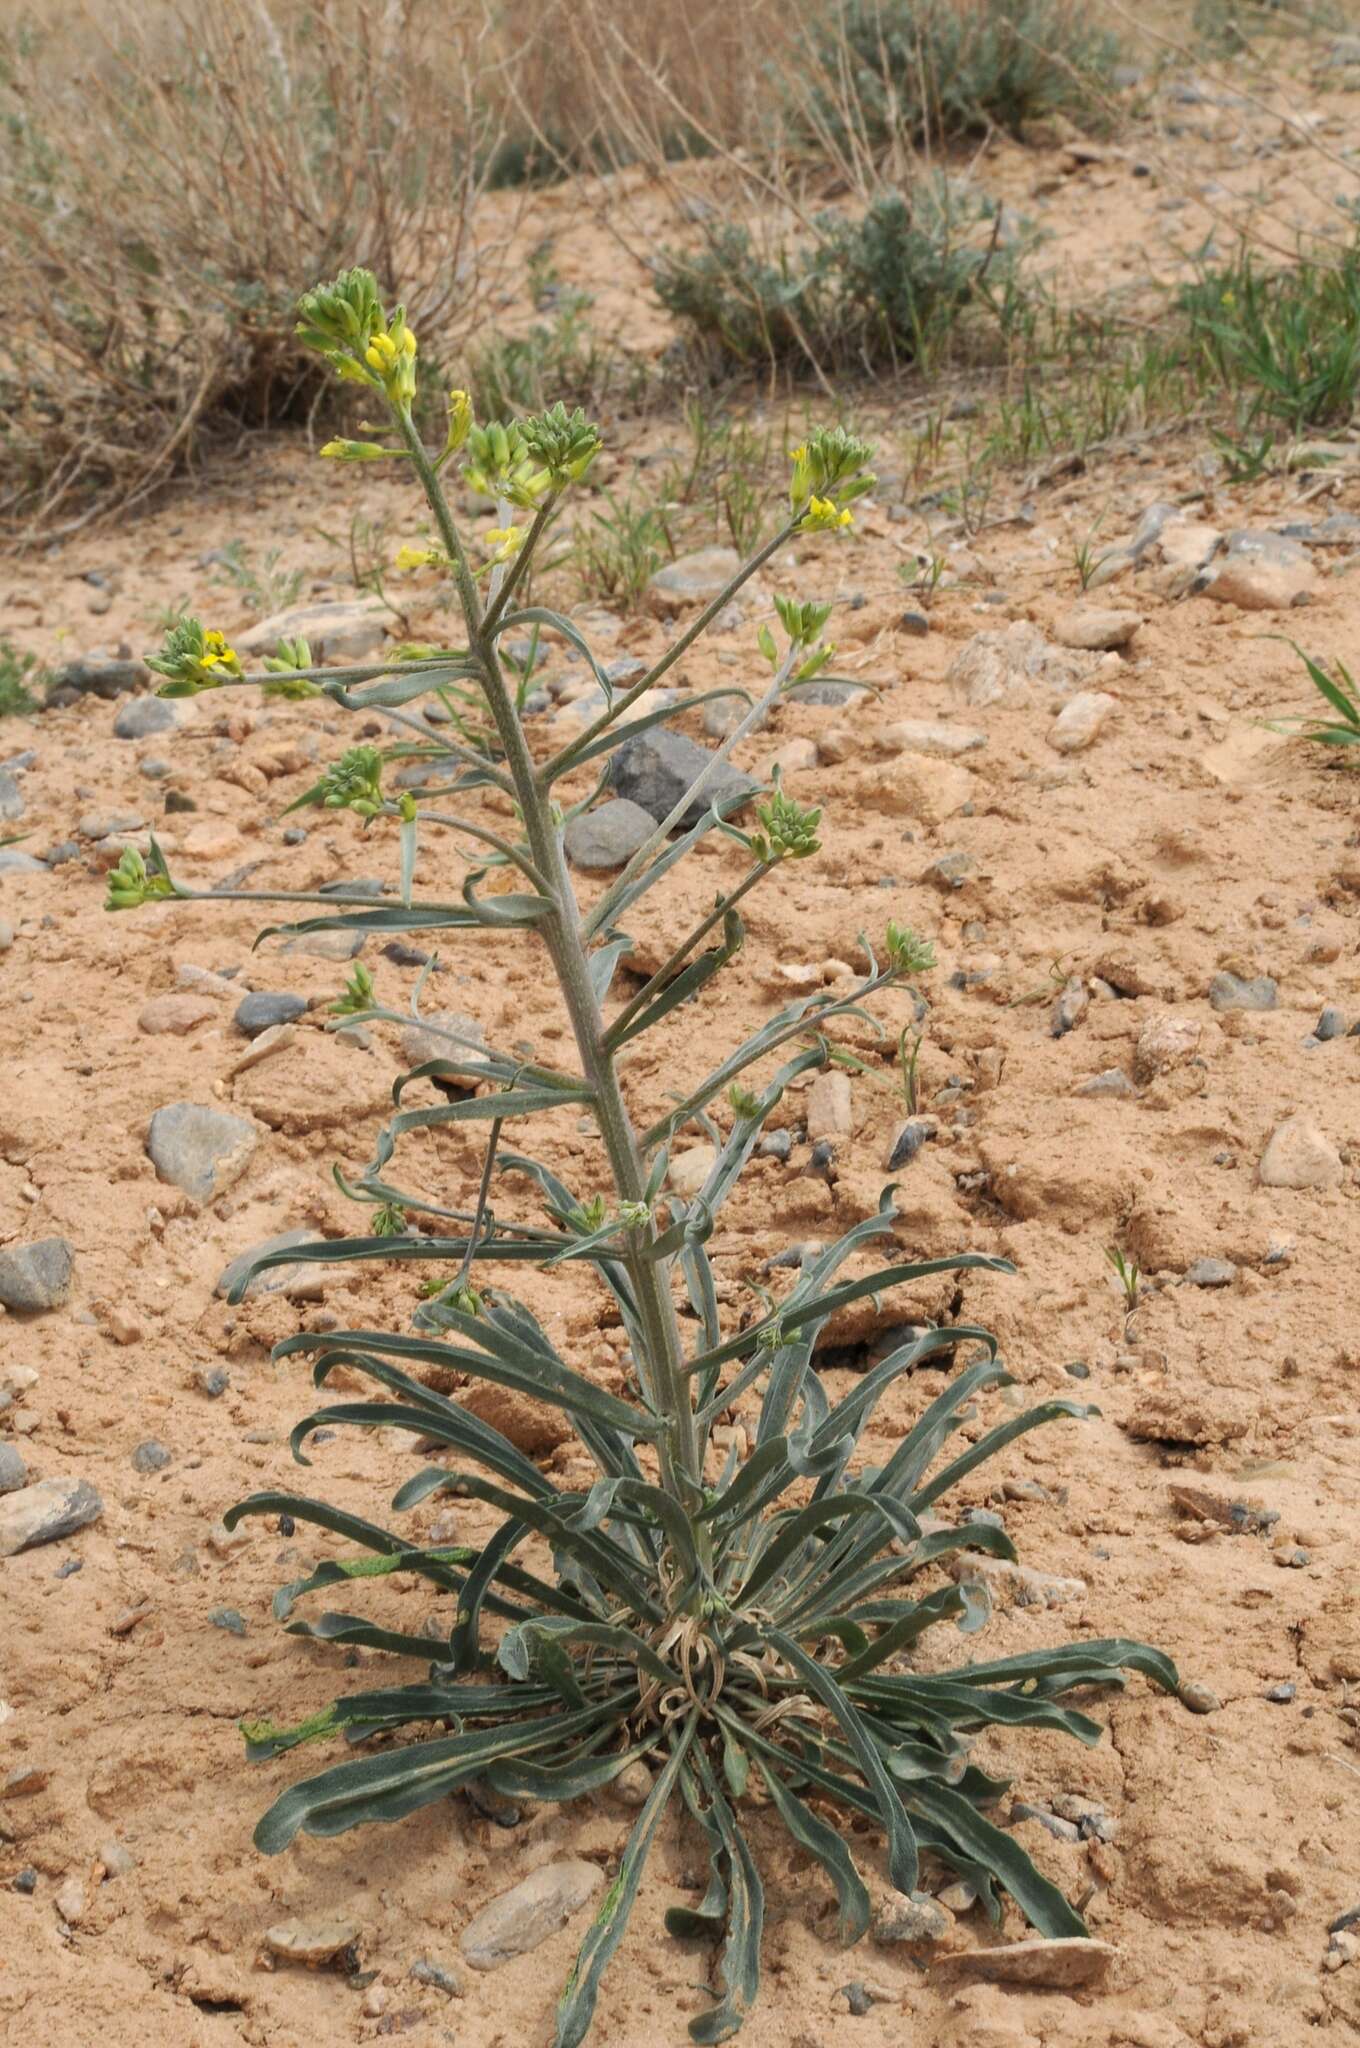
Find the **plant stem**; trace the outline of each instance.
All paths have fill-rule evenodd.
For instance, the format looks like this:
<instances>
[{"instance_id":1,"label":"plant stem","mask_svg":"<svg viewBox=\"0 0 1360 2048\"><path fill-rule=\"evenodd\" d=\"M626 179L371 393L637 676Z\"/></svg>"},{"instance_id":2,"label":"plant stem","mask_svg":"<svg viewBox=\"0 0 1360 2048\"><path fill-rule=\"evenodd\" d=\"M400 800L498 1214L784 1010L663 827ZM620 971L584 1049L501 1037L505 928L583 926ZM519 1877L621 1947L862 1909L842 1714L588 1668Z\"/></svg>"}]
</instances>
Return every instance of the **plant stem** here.
<instances>
[{"instance_id":1,"label":"plant stem","mask_svg":"<svg viewBox=\"0 0 1360 2048\"><path fill-rule=\"evenodd\" d=\"M481 663L483 687L519 805L532 860L546 881L553 912L541 926L560 986L617 1192L623 1202L643 1204L647 1185L646 1165L605 1039L602 1013L593 987L579 910L558 830L501 669L493 633L488 631L463 544L439 479L408 414L397 409L396 418L453 567L472 647ZM649 1253L656 1234L651 1224L632 1232L626 1262L638 1306L648 1356L636 1361L643 1395L668 1426L658 1443L661 1482L690 1514L702 1485L702 1453L676 1313L669 1289L669 1265Z\"/></svg>"}]
</instances>

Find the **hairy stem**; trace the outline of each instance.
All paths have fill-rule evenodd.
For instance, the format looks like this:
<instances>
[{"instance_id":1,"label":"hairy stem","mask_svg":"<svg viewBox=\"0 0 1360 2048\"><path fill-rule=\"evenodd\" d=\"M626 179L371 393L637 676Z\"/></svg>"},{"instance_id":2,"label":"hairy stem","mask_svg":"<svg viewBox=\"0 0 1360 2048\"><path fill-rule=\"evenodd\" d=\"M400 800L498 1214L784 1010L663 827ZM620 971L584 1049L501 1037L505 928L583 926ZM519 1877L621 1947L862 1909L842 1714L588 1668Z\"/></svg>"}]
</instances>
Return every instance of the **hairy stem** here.
<instances>
[{"instance_id":1,"label":"hairy stem","mask_svg":"<svg viewBox=\"0 0 1360 2048\"><path fill-rule=\"evenodd\" d=\"M554 912L541 925L562 993L618 1195L625 1203L644 1203L647 1184L646 1165L605 1039L603 1019L591 980L579 908L546 792L529 750L469 568L466 553L438 476L407 412L396 411L397 422L451 560L473 648L482 666L482 684L521 812L533 863L544 877ZM626 1262L645 1333L647 1357L636 1360L643 1395L668 1426L658 1445L662 1484L690 1512L702 1483L702 1450L686 1373L679 1326L670 1293L668 1263L648 1255L656 1233L650 1224L630 1232Z\"/></svg>"}]
</instances>

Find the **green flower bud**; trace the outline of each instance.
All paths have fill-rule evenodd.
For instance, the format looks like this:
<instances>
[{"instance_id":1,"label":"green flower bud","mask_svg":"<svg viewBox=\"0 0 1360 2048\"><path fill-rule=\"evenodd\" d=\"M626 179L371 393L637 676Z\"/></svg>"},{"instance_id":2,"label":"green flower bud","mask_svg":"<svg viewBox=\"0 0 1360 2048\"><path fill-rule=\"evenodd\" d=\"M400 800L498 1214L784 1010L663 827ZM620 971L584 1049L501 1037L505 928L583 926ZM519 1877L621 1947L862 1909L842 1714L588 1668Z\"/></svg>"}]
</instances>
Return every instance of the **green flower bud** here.
<instances>
[{"instance_id":1,"label":"green flower bud","mask_svg":"<svg viewBox=\"0 0 1360 2048\"><path fill-rule=\"evenodd\" d=\"M294 672L314 667L311 649L305 636L292 639L279 639L275 654L264 658L262 665L275 679L262 686L264 697L292 701L299 701L320 695L319 686L306 676Z\"/></svg>"},{"instance_id":2,"label":"green flower bud","mask_svg":"<svg viewBox=\"0 0 1360 2048\"><path fill-rule=\"evenodd\" d=\"M794 449L790 494L792 508L797 512L816 499L826 500L837 515L848 502L870 490L875 479L865 469L872 450L843 427L817 429L801 447Z\"/></svg>"},{"instance_id":3,"label":"green flower bud","mask_svg":"<svg viewBox=\"0 0 1360 2048\"><path fill-rule=\"evenodd\" d=\"M818 641L831 615L832 607L830 603L797 600L776 596L774 600L775 608L792 644L812 646Z\"/></svg>"},{"instance_id":4,"label":"green flower bud","mask_svg":"<svg viewBox=\"0 0 1360 2048\"><path fill-rule=\"evenodd\" d=\"M917 975L927 972L937 964L932 943L920 938L908 928L891 921L887 924L885 944L889 963L894 973L902 975Z\"/></svg>"},{"instance_id":5,"label":"green flower bud","mask_svg":"<svg viewBox=\"0 0 1360 2048\"><path fill-rule=\"evenodd\" d=\"M395 1237L405 1234L407 1218L404 1208L396 1203L385 1203L373 1211L370 1217L370 1234L379 1237Z\"/></svg>"},{"instance_id":6,"label":"green flower bud","mask_svg":"<svg viewBox=\"0 0 1360 2048\"><path fill-rule=\"evenodd\" d=\"M471 426L467 436L467 459L463 475L470 486L481 495L533 509L550 486L550 475L533 460L520 425L493 421L485 426Z\"/></svg>"},{"instance_id":7,"label":"green flower bud","mask_svg":"<svg viewBox=\"0 0 1360 2048\"><path fill-rule=\"evenodd\" d=\"M140 908L145 902L175 897L181 894L172 882L154 838L151 843L150 869L134 847L125 848L116 867L109 874L104 908L109 911Z\"/></svg>"},{"instance_id":8,"label":"green flower bud","mask_svg":"<svg viewBox=\"0 0 1360 2048\"><path fill-rule=\"evenodd\" d=\"M361 963L356 962L341 996L328 1006L329 1014L337 1016L351 1015L366 1012L373 1007L375 1000L375 987L371 971Z\"/></svg>"},{"instance_id":9,"label":"green flower bud","mask_svg":"<svg viewBox=\"0 0 1360 2048\"><path fill-rule=\"evenodd\" d=\"M759 1116L761 1106L759 1098L752 1092L742 1088L739 1084L733 1084L728 1093L728 1101L734 1112L740 1118L750 1119Z\"/></svg>"},{"instance_id":10,"label":"green flower bud","mask_svg":"<svg viewBox=\"0 0 1360 2048\"><path fill-rule=\"evenodd\" d=\"M380 750L370 745L362 745L349 750L327 770L320 780L288 806L284 814L300 808L320 806L333 809L349 808L369 822L385 808L380 784L384 761Z\"/></svg>"},{"instance_id":11,"label":"green flower bud","mask_svg":"<svg viewBox=\"0 0 1360 2048\"><path fill-rule=\"evenodd\" d=\"M757 807L757 818L762 830L751 836L750 846L757 859L766 864L773 864L784 859L803 859L813 856L821 846L815 834L822 814L820 808L804 809L783 793L777 773L774 791L769 801Z\"/></svg>"},{"instance_id":12,"label":"green flower bud","mask_svg":"<svg viewBox=\"0 0 1360 2048\"><path fill-rule=\"evenodd\" d=\"M528 416L519 423L523 443L529 454L547 473L553 485L560 487L583 478L602 445L598 430L579 407L570 416L560 401L542 414Z\"/></svg>"}]
</instances>

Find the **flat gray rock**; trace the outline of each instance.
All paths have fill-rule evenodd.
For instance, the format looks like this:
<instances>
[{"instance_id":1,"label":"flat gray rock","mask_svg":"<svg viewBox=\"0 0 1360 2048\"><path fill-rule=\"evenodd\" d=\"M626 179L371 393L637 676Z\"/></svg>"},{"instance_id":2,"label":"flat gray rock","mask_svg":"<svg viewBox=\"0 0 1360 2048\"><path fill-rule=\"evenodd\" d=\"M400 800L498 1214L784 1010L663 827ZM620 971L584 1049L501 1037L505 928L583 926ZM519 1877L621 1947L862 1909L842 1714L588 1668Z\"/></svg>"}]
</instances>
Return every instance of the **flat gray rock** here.
<instances>
[{"instance_id":1,"label":"flat gray rock","mask_svg":"<svg viewBox=\"0 0 1360 2048\"><path fill-rule=\"evenodd\" d=\"M264 620L235 638L235 646L242 655L271 654L280 639L306 637L315 661L361 658L383 647L392 613L379 601L370 597L364 599L316 602L292 607Z\"/></svg>"},{"instance_id":2,"label":"flat gray rock","mask_svg":"<svg viewBox=\"0 0 1360 2048\"><path fill-rule=\"evenodd\" d=\"M688 789L714 759L712 752L678 733L659 727L626 743L611 757L610 782L618 796L636 803L658 823L666 818ZM684 830L696 823L714 799L730 799L728 814L741 809L759 787L751 778L724 761L716 768L706 789L683 813L678 825Z\"/></svg>"},{"instance_id":3,"label":"flat gray rock","mask_svg":"<svg viewBox=\"0 0 1360 2048\"><path fill-rule=\"evenodd\" d=\"M249 1039L253 1039L274 1026L294 1021L306 1013L308 1007L307 998L284 992L260 991L247 994L237 1007L233 1019L236 1029Z\"/></svg>"},{"instance_id":4,"label":"flat gray rock","mask_svg":"<svg viewBox=\"0 0 1360 2048\"><path fill-rule=\"evenodd\" d=\"M28 1473L24 1460L18 1450L8 1442L0 1441L0 1495L10 1494L26 1486L28 1482Z\"/></svg>"},{"instance_id":5,"label":"flat gray rock","mask_svg":"<svg viewBox=\"0 0 1360 2048\"><path fill-rule=\"evenodd\" d=\"M0 1252L0 1302L11 1311L37 1313L59 1307L69 1296L73 1267L73 1249L65 1238L53 1237L25 1244L13 1245Z\"/></svg>"},{"instance_id":6,"label":"flat gray rock","mask_svg":"<svg viewBox=\"0 0 1360 2048\"><path fill-rule=\"evenodd\" d=\"M86 1480L73 1478L52 1478L21 1488L0 1498L0 1558L63 1538L100 1519L104 1506L98 1493Z\"/></svg>"},{"instance_id":7,"label":"flat gray rock","mask_svg":"<svg viewBox=\"0 0 1360 2048\"><path fill-rule=\"evenodd\" d=\"M0 768L0 822L15 822L23 816L25 807L23 796L17 777L6 770Z\"/></svg>"},{"instance_id":8,"label":"flat gray rock","mask_svg":"<svg viewBox=\"0 0 1360 2048\"><path fill-rule=\"evenodd\" d=\"M1221 1013L1236 1011L1261 1012L1273 1010L1277 1005L1277 984L1270 976L1261 976L1247 980L1225 971L1214 975L1209 986L1209 999L1212 1009Z\"/></svg>"},{"instance_id":9,"label":"flat gray rock","mask_svg":"<svg viewBox=\"0 0 1360 2048\"><path fill-rule=\"evenodd\" d=\"M1204 1257L1193 1262L1186 1270L1184 1278L1186 1284L1208 1289L1222 1288L1231 1285L1236 1277L1238 1269L1232 1261L1211 1257Z\"/></svg>"},{"instance_id":10,"label":"flat gray rock","mask_svg":"<svg viewBox=\"0 0 1360 2048\"><path fill-rule=\"evenodd\" d=\"M46 695L47 705L71 702L84 695L110 700L142 689L149 679L148 672L140 660L111 657L96 651L65 664L52 676Z\"/></svg>"},{"instance_id":11,"label":"flat gray rock","mask_svg":"<svg viewBox=\"0 0 1360 2048\"><path fill-rule=\"evenodd\" d=\"M565 828L564 843L568 857L574 866L587 870L613 870L623 867L655 831L657 820L637 802L623 796L607 801L594 810L572 818Z\"/></svg>"},{"instance_id":12,"label":"flat gray rock","mask_svg":"<svg viewBox=\"0 0 1360 2048\"><path fill-rule=\"evenodd\" d=\"M9 873L44 873L48 872L43 862L17 848L0 848L0 874Z\"/></svg>"},{"instance_id":13,"label":"flat gray rock","mask_svg":"<svg viewBox=\"0 0 1360 2048\"><path fill-rule=\"evenodd\" d=\"M344 962L358 956L364 945L366 933L339 930L302 934L289 939L280 949L282 955L299 956Z\"/></svg>"},{"instance_id":14,"label":"flat gray rock","mask_svg":"<svg viewBox=\"0 0 1360 2048\"><path fill-rule=\"evenodd\" d=\"M475 1969L488 1971L532 1950L554 1935L586 1904L604 1882L599 1866L576 1857L541 1866L523 1881L484 1906L463 1931L459 1943L466 1961Z\"/></svg>"},{"instance_id":15,"label":"flat gray rock","mask_svg":"<svg viewBox=\"0 0 1360 2048\"><path fill-rule=\"evenodd\" d=\"M178 1187L196 1201L207 1202L235 1182L244 1171L258 1143L260 1134L254 1124L237 1115L191 1103L176 1103L156 1111L149 1124L146 1148L160 1177Z\"/></svg>"},{"instance_id":16,"label":"flat gray rock","mask_svg":"<svg viewBox=\"0 0 1360 2048\"><path fill-rule=\"evenodd\" d=\"M720 595L741 568L741 557L731 547L711 546L682 557L656 571L648 586L648 602L652 609L661 613L708 602Z\"/></svg>"},{"instance_id":17,"label":"flat gray rock","mask_svg":"<svg viewBox=\"0 0 1360 2048\"><path fill-rule=\"evenodd\" d=\"M148 695L137 697L119 709L113 721L113 736L123 740L138 740L174 730L187 721L178 701Z\"/></svg>"}]
</instances>

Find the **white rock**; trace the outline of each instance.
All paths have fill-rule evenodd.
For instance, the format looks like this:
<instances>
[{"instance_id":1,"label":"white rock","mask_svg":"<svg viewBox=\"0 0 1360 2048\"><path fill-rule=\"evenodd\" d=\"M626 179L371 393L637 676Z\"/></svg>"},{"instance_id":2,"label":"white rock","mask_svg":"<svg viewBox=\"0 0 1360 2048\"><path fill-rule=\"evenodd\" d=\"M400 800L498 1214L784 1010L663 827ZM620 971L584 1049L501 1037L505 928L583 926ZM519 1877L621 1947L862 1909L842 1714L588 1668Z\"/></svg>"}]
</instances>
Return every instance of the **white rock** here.
<instances>
[{"instance_id":1,"label":"white rock","mask_svg":"<svg viewBox=\"0 0 1360 2048\"><path fill-rule=\"evenodd\" d=\"M87 1898L84 1886L77 1878L71 1877L61 1886L54 1898L54 1906L61 1919L69 1926L78 1925L83 1918L87 1908Z\"/></svg>"},{"instance_id":2,"label":"white rock","mask_svg":"<svg viewBox=\"0 0 1360 2048\"><path fill-rule=\"evenodd\" d=\"M328 1962L342 1950L350 1947L359 1939L361 1931L359 1924L339 1914L328 1914L309 1918L294 1918L267 1929L265 1940L266 1949L277 1957L314 1966Z\"/></svg>"},{"instance_id":3,"label":"white rock","mask_svg":"<svg viewBox=\"0 0 1360 2048\"><path fill-rule=\"evenodd\" d=\"M842 1138L850 1135L852 1128L852 1106L850 1077L838 1069L830 1069L817 1075L809 1090L807 1113L807 1133L811 1140Z\"/></svg>"},{"instance_id":4,"label":"white rock","mask_svg":"<svg viewBox=\"0 0 1360 2048\"><path fill-rule=\"evenodd\" d=\"M716 1148L710 1144L700 1144L673 1157L668 1168L668 1185L683 1199L691 1199L698 1194L712 1169L717 1156Z\"/></svg>"},{"instance_id":5,"label":"white rock","mask_svg":"<svg viewBox=\"0 0 1360 2048\"><path fill-rule=\"evenodd\" d=\"M1088 1590L1085 1580L1047 1575L1026 1566L982 1553L962 1552L945 1561L945 1568L956 1581L969 1580L980 1581L986 1586L997 1608L1050 1608L1084 1598Z\"/></svg>"},{"instance_id":6,"label":"white rock","mask_svg":"<svg viewBox=\"0 0 1360 2048\"><path fill-rule=\"evenodd\" d=\"M986 735L980 731L951 725L943 721L903 720L873 730L872 739L876 748L886 753L912 752L927 755L950 757L982 749L986 744ZM829 734L823 734L818 741L823 745Z\"/></svg>"},{"instance_id":7,"label":"white rock","mask_svg":"<svg viewBox=\"0 0 1360 2048\"><path fill-rule=\"evenodd\" d=\"M1150 1020L1141 1033L1136 1047L1135 1072L1138 1079L1145 1081L1184 1063L1198 1050L1202 1035L1202 1026L1196 1018L1165 1013Z\"/></svg>"},{"instance_id":8,"label":"white rock","mask_svg":"<svg viewBox=\"0 0 1360 2048\"><path fill-rule=\"evenodd\" d=\"M100 1519L104 1506L96 1489L83 1479L52 1477L18 1489L0 1497L0 1558L12 1556L26 1549L61 1539Z\"/></svg>"},{"instance_id":9,"label":"white rock","mask_svg":"<svg viewBox=\"0 0 1360 2048\"><path fill-rule=\"evenodd\" d=\"M965 643L951 662L946 678L961 701L976 708L1028 693L1034 686L1048 687L1065 693L1081 685L1093 671L1090 657L1053 647L1038 628L1026 621L1015 621L1003 628L982 630Z\"/></svg>"},{"instance_id":10,"label":"white rock","mask_svg":"<svg viewBox=\"0 0 1360 2048\"><path fill-rule=\"evenodd\" d=\"M1059 619L1053 629L1055 640L1064 647L1084 651L1099 651L1126 647L1143 622L1137 612L1108 608L1078 606Z\"/></svg>"},{"instance_id":11,"label":"white rock","mask_svg":"<svg viewBox=\"0 0 1360 2048\"><path fill-rule=\"evenodd\" d=\"M1344 1167L1339 1152L1323 1132L1303 1116L1294 1116L1281 1123L1270 1138L1260 1161L1259 1176L1262 1185L1291 1189L1330 1189L1340 1186L1344 1177Z\"/></svg>"},{"instance_id":12,"label":"white rock","mask_svg":"<svg viewBox=\"0 0 1360 2048\"><path fill-rule=\"evenodd\" d=\"M1056 718L1047 735L1048 745L1063 754L1081 751L1092 744L1118 705L1118 700L1108 693L1096 691L1082 691L1070 698Z\"/></svg>"},{"instance_id":13,"label":"white rock","mask_svg":"<svg viewBox=\"0 0 1360 2048\"><path fill-rule=\"evenodd\" d=\"M316 663L332 659L358 659L383 647L392 614L376 597L299 605L275 614L235 638L235 647L243 654L271 654L279 638L306 637Z\"/></svg>"},{"instance_id":14,"label":"white rock","mask_svg":"<svg viewBox=\"0 0 1360 2048\"><path fill-rule=\"evenodd\" d=\"M462 1932L460 1946L467 1962L478 1970L489 1971L535 1948L560 1930L589 1900L603 1883L603 1874L596 1865L574 1857L543 1866L507 1892L487 1903Z\"/></svg>"},{"instance_id":15,"label":"white rock","mask_svg":"<svg viewBox=\"0 0 1360 2048\"><path fill-rule=\"evenodd\" d=\"M1215 599L1248 610L1283 609L1304 600L1316 590L1319 576L1305 547L1282 534L1241 532L1230 535L1226 551L1212 568L1204 593Z\"/></svg>"}]
</instances>

